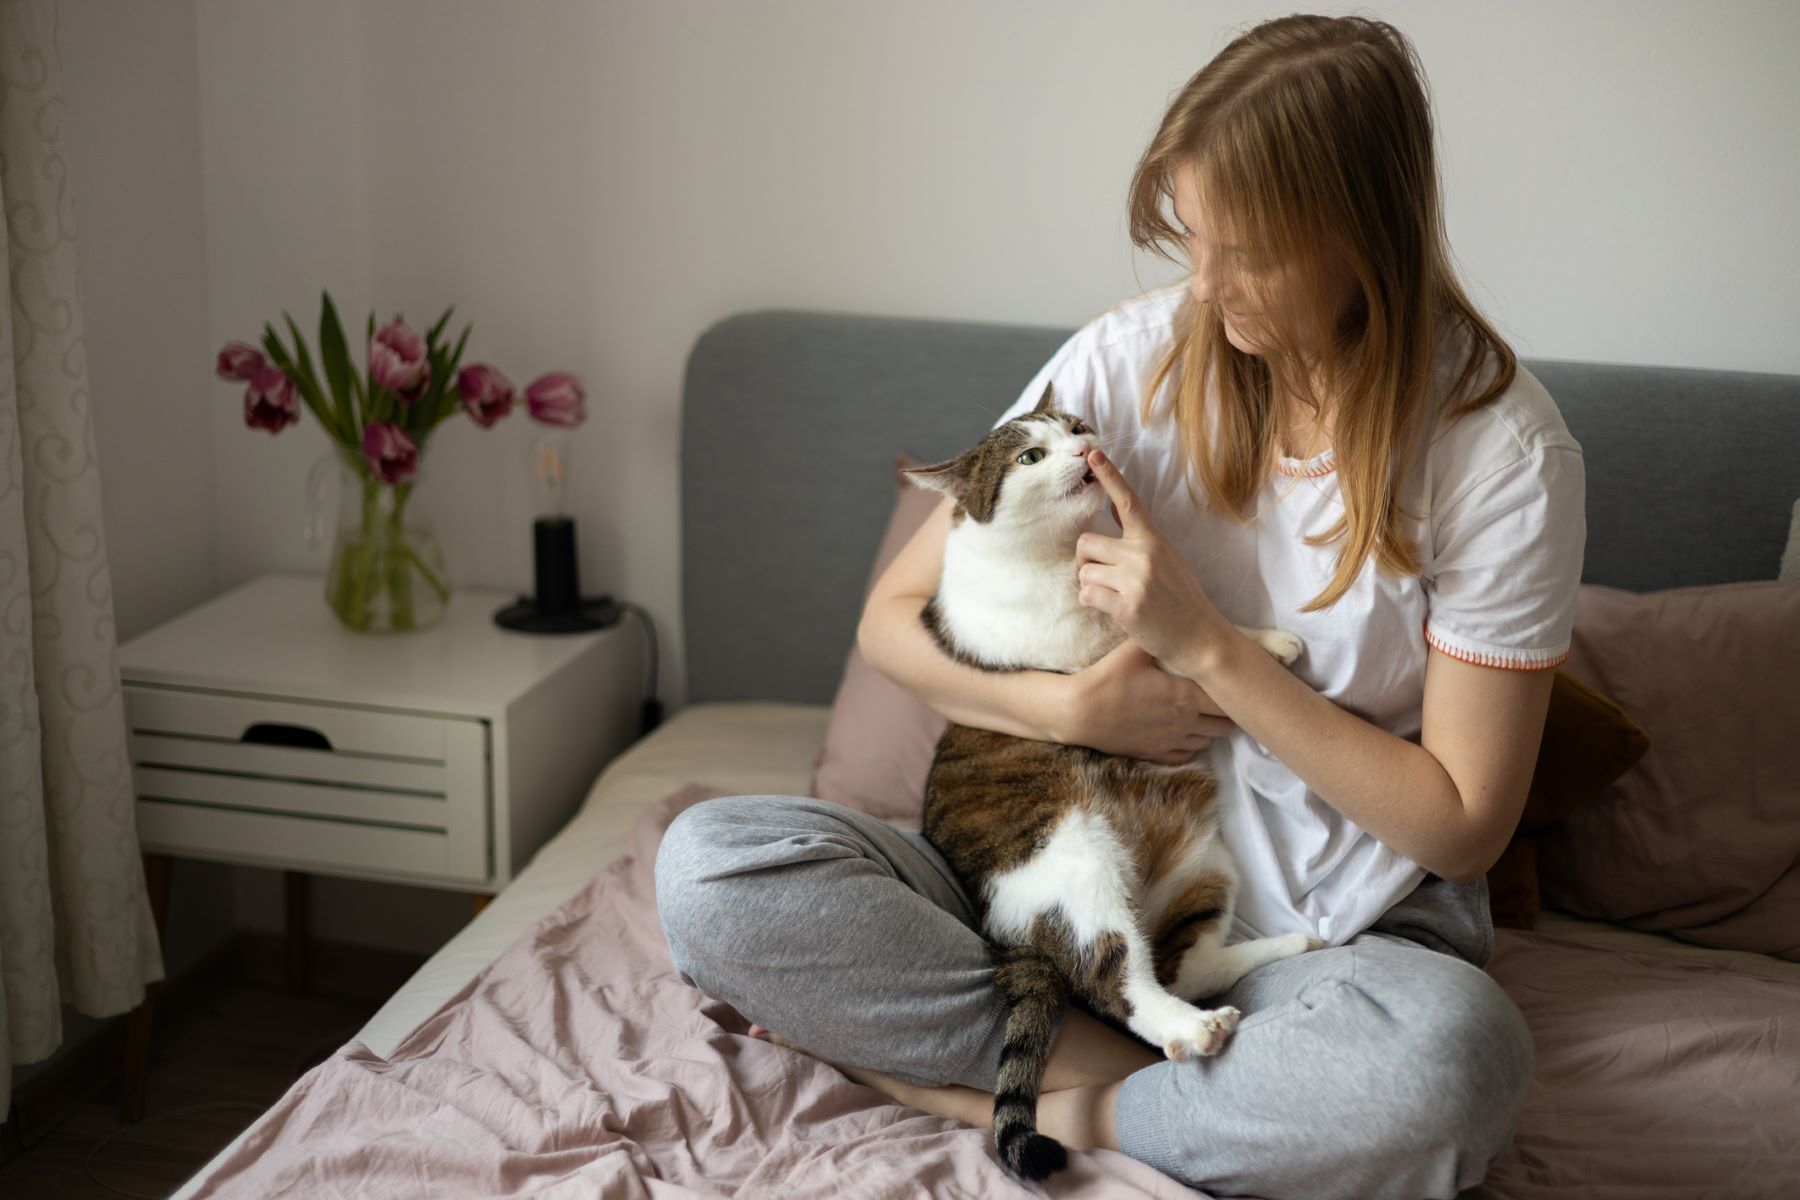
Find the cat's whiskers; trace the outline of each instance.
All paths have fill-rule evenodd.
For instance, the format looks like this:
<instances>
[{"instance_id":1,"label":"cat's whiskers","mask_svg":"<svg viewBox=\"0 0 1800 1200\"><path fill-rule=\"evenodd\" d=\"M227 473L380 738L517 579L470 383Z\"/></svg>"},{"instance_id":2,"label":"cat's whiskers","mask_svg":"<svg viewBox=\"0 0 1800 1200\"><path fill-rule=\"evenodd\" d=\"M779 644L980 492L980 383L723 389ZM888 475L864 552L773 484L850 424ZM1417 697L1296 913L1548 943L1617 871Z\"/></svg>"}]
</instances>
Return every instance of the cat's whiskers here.
<instances>
[{"instance_id":1,"label":"cat's whiskers","mask_svg":"<svg viewBox=\"0 0 1800 1200\"><path fill-rule=\"evenodd\" d=\"M1142 435L1134 435L1126 433L1108 435L1102 435L1097 439L1102 450L1111 453L1134 449L1142 439Z\"/></svg>"}]
</instances>

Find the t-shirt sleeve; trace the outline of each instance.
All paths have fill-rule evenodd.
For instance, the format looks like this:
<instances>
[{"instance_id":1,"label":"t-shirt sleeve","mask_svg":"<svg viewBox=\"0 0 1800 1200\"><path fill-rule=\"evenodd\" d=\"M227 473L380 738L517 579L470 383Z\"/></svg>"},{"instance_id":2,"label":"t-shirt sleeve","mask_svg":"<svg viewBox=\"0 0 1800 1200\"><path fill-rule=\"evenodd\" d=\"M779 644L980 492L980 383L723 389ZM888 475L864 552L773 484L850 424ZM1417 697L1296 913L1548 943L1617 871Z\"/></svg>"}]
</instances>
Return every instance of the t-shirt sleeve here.
<instances>
[{"instance_id":1,"label":"t-shirt sleeve","mask_svg":"<svg viewBox=\"0 0 1800 1200\"><path fill-rule=\"evenodd\" d=\"M1428 644L1458 659L1487 666L1529 670L1557 666L1568 657L1585 545L1585 474L1581 450L1574 445L1541 444L1487 474L1453 499L1433 525L1434 554L1424 577L1428 610L1424 633Z\"/></svg>"}]
</instances>

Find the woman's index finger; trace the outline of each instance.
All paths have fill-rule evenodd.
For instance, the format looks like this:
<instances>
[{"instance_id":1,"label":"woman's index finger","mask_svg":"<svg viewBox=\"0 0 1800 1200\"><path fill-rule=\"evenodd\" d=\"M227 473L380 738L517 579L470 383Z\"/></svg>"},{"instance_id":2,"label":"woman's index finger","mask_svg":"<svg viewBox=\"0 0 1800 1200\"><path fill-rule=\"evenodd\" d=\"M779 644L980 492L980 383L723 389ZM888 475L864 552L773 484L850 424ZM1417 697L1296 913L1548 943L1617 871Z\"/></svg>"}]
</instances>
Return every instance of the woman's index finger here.
<instances>
[{"instance_id":1,"label":"woman's index finger","mask_svg":"<svg viewBox=\"0 0 1800 1200\"><path fill-rule=\"evenodd\" d=\"M1126 535L1155 532L1142 501L1116 466L1102 451L1094 450L1089 454L1089 462L1103 488L1112 502L1115 520Z\"/></svg>"}]
</instances>

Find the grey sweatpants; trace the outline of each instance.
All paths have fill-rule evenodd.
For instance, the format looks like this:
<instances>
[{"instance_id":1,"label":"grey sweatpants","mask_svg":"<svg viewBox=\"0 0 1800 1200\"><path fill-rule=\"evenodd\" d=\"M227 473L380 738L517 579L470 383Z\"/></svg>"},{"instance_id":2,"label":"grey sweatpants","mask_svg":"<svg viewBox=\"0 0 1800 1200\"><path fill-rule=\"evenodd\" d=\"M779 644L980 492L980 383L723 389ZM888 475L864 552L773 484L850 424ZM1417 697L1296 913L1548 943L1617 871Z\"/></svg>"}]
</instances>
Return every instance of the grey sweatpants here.
<instances>
[{"instance_id":1,"label":"grey sweatpants","mask_svg":"<svg viewBox=\"0 0 1800 1200\"><path fill-rule=\"evenodd\" d=\"M1122 1151L1193 1186L1222 1195L1308 1198L1449 1197L1481 1180L1491 1159L1505 1147L1532 1076L1532 1041L1520 1012L1481 968L1493 945L1484 884L1460 888L1433 877L1352 942L1260 967L1208 1005L1231 1004L1245 1015L1229 1045L1214 1058L1158 1063L1128 1077L1117 1099L1116 1131ZM946 863L922 836L823 800L778 796L734 796L701 803L679 815L665 836L656 863L657 904L675 965L694 985L827 1060L884 1071L913 1082L994 1089L1005 1016L971 904Z\"/></svg>"}]
</instances>

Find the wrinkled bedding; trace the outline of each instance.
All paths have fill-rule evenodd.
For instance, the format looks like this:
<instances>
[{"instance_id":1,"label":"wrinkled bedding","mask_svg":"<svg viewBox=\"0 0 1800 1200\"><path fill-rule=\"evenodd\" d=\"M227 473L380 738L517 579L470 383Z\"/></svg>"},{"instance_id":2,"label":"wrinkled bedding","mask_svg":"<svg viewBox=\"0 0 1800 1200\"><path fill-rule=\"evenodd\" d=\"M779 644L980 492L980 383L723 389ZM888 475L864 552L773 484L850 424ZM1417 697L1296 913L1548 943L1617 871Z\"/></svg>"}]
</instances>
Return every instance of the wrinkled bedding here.
<instances>
[{"instance_id":1,"label":"wrinkled bedding","mask_svg":"<svg viewBox=\"0 0 1800 1200\"><path fill-rule=\"evenodd\" d=\"M355 1040L305 1076L210 1171L193 1195L207 1198L354 1197L1031 1196L999 1170L983 1132L903 1107L813 1059L746 1036L743 1017L682 983L672 969L655 914L652 870L656 846L673 815L718 790L689 785L652 806L633 827L630 851L533 927L383 1058ZM1501 931L1490 970L1525 1011L1537 1041L1537 1079L1511 1148L1475 1195L1493 1197L1800 1196L1800 983L1775 965L1703 962L1652 952L1597 950L1557 936ZM1048 1193L1068 1197L1193 1196L1197 1193L1118 1153L1078 1153Z\"/></svg>"}]
</instances>

